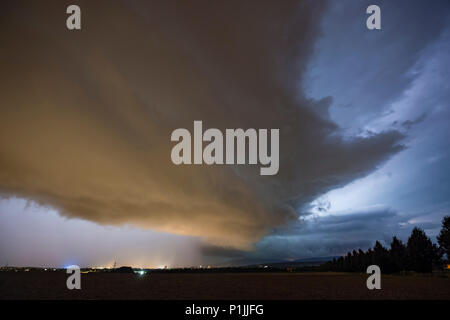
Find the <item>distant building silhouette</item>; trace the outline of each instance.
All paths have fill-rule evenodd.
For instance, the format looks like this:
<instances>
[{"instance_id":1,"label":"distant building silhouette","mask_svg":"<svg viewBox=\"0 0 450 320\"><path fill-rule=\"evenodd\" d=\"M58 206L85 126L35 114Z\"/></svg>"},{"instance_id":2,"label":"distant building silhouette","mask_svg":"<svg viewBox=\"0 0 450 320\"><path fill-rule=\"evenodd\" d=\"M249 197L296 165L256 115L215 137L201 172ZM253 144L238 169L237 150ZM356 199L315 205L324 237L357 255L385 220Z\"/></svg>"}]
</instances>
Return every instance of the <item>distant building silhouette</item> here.
<instances>
[{"instance_id":1,"label":"distant building silhouette","mask_svg":"<svg viewBox=\"0 0 450 320\"><path fill-rule=\"evenodd\" d=\"M111 272L118 273L134 273L133 269L131 268L133 267L127 266L123 266L118 268L113 269L113 271Z\"/></svg>"}]
</instances>

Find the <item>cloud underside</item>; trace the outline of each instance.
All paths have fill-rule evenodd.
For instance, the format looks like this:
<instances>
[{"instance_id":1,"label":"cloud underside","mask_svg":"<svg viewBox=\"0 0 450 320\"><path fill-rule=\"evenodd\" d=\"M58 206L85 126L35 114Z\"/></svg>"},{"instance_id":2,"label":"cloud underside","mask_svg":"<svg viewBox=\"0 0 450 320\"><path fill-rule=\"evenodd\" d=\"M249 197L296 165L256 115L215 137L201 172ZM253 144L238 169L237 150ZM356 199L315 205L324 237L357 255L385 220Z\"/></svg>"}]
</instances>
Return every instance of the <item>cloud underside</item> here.
<instances>
[{"instance_id":1,"label":"cloud underside","mask_svg":"<svg viewBox=\"0 0 450 320\"><path fill-rule=\"evenodd\" d=\"M394 210L384 207L373 207L337 215L331 215L305 220L299 220L286 227L279 229L277 233L269 236L259 242L254 250L250 252L242 250L212 246L203 246L202 254L212 259L219 257L228 257L231 265L238 264L244 265L254 263L261 263L274 261L293 260L311 257L327 257L335 255L342 255L354 249L361 248L365 250L372 246L376 240L382 241L385 246L389 245L395 230L398 231L398 223L403 219ZM409 224L405 230L401 230L401 237L410 232Z\"/></svg>"},{"instance_id":2,"label":"cloud underside","mask_svg":"<svg viewBox=\"0 0 450 320\"><path fill-rule=\"evenodd\" d=\"M133 224L142 228L201 237L210 244L245 249L275 228L297 219L301 207L319 195L367 174L400 149L398 132L387 132L363 138L342 139L337 126L326 116L330 100L312 101L301 91L301 77L318 35L318 23L325 6L320 1L284 1L280 4L270 1L255 4L238 1L171 1L131 3L104 1L78 1L82 11L82 31L70 32L64 26L65 6L56 1L49 5L15 2L2 11L1 37L5 43L0 53L2 76L0 87L0 193L29 199L58 209L61 215L88 220L107 225ZM259 166L175 166L170 159L170 134L176 127L192 130L193 120L202 120L204 128L280 128L280 170L277 176L259 176Z\"/></svg>"}]
</instances>

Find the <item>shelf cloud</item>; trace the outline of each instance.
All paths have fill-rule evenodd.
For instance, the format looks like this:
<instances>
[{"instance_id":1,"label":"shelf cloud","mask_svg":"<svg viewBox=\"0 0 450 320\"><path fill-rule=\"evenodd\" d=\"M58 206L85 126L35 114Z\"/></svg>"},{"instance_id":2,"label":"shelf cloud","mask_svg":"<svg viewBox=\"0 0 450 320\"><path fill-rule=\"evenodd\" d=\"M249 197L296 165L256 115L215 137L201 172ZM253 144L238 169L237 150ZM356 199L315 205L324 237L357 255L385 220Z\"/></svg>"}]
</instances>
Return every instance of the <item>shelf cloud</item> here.
<instances>
[{"instance_id":1,"label":"shelf cloud","mask_svg":"<svg viewBox=\"0 0 450 320\"><path fill-rule=\"evenodd\" d=\"M233 1L157 1L147 2L77 1L82 11L82 31L68 31L65 27L65 6L59 0L43 7L40 3L13 1L2 10L0 34L4 44L0 53L0 62L3 76L0 85L0 191L2 195L25 198L56 209L63 216L91 221L104 225L133 225L141 228L199 237L210 245L246 249L276 228L297 220L304 206L323 193L367 175L402 148L400 132L389 131L363 136L343 137L338 126L330 120L327 110L333 99L312 100L302 90L302 77L319 35L319 19L327 4L321 1L260 1L256 7L251 2ZM276 176L260 176L258 165L177 166L172 163L170 133L177 128L191 128L194 120L201 120L206 128L278 128L280 132L280 166Z\"/></svg>"}]
</instances>

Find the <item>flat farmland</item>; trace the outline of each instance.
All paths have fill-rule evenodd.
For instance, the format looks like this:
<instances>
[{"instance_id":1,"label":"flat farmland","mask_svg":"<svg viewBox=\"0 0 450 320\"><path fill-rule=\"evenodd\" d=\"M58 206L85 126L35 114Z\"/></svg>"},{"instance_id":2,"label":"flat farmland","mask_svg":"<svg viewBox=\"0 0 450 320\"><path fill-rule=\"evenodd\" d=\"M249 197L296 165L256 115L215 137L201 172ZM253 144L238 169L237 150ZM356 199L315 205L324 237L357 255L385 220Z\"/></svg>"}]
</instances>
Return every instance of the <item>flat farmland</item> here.
<instances>
[{"instance_id":1,"label":"flat farmland","mask_svg":"<svg viewBox=\"0 0 450 320\"><path fill-rule=\"evenodd\" d=\"M368 290L366 286L367 274L329 273L152 273L141 276L135 274L95 273L81 274L81 290L68 290L66 286L67 273L59 272L0 272L0 299L62 299L66 300L77 299L158 299L225 300L232 299L273 300L312 300L361 299L365 300L378 299L441 299L450 300L450 278L421 275L408 276L392 275L382 275L381 282L382 290Z\"/></svg>"}]
</instances>

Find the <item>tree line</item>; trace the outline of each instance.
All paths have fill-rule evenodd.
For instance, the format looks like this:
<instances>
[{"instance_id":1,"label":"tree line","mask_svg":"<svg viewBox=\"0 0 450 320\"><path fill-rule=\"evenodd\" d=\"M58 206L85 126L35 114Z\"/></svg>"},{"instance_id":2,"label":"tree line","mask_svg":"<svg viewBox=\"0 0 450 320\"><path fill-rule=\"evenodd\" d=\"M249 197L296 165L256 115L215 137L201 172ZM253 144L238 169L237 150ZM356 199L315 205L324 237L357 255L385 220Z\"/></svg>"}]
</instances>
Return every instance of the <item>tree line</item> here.
<instances>
[{"instance_id":1,"label":"tree line","mask_svg":"<svg viewBox=\"0 0 450 320\"><path fill-rule=\"evenodd\" d=\"M320 269L328 271L361 272L365 272L369 265L378 265L383 273L394 273L403 271L428 272L432 272L434 267L443 267L445 255L450 261L450 216L445 216L442 221L442 228L437 238L439 245L434 244L422 229L415 227L412 231L410 236L406 244L394 236L390 244L390 248L386 248L377 240L374 247L364 251L360 249L349 252L344 256L332 260L322 265Z\"/></svg>"}]
</instances>

